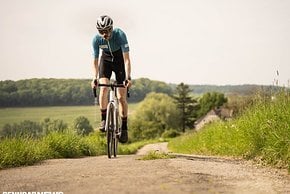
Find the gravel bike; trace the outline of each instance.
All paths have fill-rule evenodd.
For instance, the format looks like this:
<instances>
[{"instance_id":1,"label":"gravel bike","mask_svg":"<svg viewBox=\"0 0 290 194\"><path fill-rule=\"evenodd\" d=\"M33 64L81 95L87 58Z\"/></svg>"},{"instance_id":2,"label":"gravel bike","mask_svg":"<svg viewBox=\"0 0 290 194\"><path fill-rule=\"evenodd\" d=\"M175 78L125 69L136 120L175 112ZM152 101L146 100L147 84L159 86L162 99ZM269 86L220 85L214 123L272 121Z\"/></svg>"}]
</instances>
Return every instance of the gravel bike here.
<instances>
[{"instance_id":1,"label":"gravel bike","mask_svg":"<svg viewBox=\"0 0 290 194\"><path fill-rule=\"evenodd\" d=\"M109 83L111 84L98 84L99 87L108 87L110 88L109 97L109 101L107 107L106 120L105 129L107 141L107 152L108 158L111 158L113 154L115 158L116 156L117 158L118 143L118 139L121 135L120 123L119 108L119 101L117 97L117 88L120 87L126 88L124 84ZM94 89L94 94L95 98L97 98L96 89ZM129 91L127 88L127 95L129 98Z\"/></svg>"}]
</instances>

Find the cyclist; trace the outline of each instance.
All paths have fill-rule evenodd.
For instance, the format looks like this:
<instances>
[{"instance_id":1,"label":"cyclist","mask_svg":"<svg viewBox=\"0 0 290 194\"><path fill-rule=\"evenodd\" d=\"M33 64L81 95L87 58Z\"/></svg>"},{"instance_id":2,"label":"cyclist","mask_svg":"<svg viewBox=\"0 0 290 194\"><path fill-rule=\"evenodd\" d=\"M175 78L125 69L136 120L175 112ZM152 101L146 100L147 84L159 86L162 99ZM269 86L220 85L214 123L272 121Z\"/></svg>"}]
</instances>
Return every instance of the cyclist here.
<instances>
[{"instance_id":1,"label":"cyclist","mask_svg":"<svg viewBox=\"0 0 290 194\"><path fill-rule=\"evenodd\" d=\"M108 15L103 15L98 18L96 26L98 33L93 40L94 62L94 78L92 82L92 86L93 88L97 87L98 83L103 84L109 84L112 73L113 71L115 74L116 80L119 85L125 83L127 87L131 87L131 64L129 54L129 47L126 35L120 28L113 28L113 21ZM125 143L128 141L127 122L128 114L127 95L126 88L117 88L117 96L119 100L120 108L119 106L120 115L122 120L121 125L121 137L118 138L121 143ZM105 87L101 87L100 90L99 100L100 104L101 118L100 131L105 132L106 111L108 103L108 92L109 88ZM99 53L100 49L102 50L101 54L99 59Z\"/></svg>"}]
</instances>

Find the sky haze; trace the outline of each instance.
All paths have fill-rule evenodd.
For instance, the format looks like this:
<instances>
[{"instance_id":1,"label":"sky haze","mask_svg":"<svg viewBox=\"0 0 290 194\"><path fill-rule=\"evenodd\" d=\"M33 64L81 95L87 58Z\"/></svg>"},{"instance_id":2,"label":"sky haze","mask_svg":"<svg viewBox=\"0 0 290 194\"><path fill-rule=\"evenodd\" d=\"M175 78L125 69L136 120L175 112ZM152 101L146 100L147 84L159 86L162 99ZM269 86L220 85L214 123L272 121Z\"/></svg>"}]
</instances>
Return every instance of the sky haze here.
<instances>
[{"instance_id":1,"label":"sky haze","mask_svg":"<svg viewBox=\"0 0 290 194\"><path fill-rule=\"evenodd\" d=\"M1 68L0 80L16 80L32 78L93 78L93 68L92 39L97 32L95 26L96 18L100 15L107 14L113 18L115 26L119 27L126 32L130 47L130 53L132 64L132 79L146 77L150 79L164 81L168 83L205 84L214 84L218 85L255 84L272 85L275 78L279 80L279 85L290 85L290 1L286 0L190 0L138 0L109 0L105 1L95 0L0 0L0 64Z\"/></svg>"}]
</instances>

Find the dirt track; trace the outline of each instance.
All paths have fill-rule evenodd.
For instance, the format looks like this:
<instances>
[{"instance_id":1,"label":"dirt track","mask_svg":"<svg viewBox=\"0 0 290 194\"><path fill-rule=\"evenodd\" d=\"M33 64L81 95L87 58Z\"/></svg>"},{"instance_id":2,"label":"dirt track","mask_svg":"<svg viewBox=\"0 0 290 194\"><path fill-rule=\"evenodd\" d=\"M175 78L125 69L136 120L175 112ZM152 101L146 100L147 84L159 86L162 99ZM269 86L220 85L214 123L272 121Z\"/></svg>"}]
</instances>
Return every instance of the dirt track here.
<instances>
[{"instance_id":1,"label":"dirt track","mask_svg":"<svg viewBox=\"0 0 290 194\"><path fill-rule=\"evenodd\" d=\"M46 191L54 192L59 191L66 193L154 193L290 193L290 176L284 171L255 167L248 162L221 158L198 156L180 156L173 159L151 160L147 161L139 160L140 155L132 155L130 156L120 156L116 159L109 160L106 156L94 157L89 157L78 159L61 159L49 160L37 165L26 167L2 170L0 172L0 192L7 191L21 192ZM166 151L166 144L158 144L153 146L148 146L138 152L140 154L145 154L150 150L160 150Z\"/></svg>"}]
</instances>

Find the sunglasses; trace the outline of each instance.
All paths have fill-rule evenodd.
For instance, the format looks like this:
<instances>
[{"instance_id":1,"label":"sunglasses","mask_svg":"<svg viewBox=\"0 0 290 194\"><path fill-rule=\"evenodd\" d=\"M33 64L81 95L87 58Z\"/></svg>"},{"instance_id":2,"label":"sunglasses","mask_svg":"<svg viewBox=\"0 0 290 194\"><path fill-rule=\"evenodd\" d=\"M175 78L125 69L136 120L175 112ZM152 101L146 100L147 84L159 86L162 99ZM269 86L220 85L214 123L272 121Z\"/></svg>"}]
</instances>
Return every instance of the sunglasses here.
<instances>
[{"instance_id":1,"label":"sunglasses","mask_svg":"<svg viewBox=\"0 0 290 194\"><path fill-rule=\"evenodd\" d=\"M104 30L98 30L101 35L110 33L112 31L112 27L109 28Z\"/></svg>"}]
</instances>

